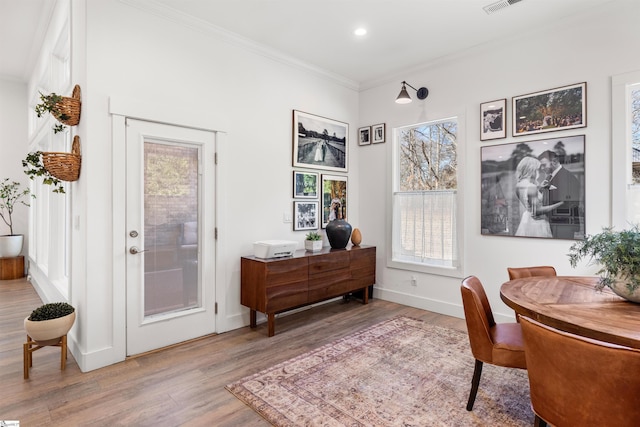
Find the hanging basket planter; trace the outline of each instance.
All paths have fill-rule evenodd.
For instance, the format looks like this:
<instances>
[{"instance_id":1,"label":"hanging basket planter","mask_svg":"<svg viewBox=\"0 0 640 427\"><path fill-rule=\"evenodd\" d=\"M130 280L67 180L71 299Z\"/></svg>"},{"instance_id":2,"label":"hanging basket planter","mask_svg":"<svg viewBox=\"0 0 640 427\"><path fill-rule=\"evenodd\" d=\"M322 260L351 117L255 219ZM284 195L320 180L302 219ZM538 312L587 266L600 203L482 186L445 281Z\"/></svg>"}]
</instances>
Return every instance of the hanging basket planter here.
<instances>
[{"instance_id":1,"label":"hanging basket planter","mask_svg":"<svg viewBox=\"0 0 640 427\"><path fill-rule=\"evenodd\" d=\"M42 155L43 164L48 173L56 178L65 181L75 181L79 179L81 163L80 146L80 139L78 135L76 135L73 140L71 153L61 152L43 152Z\"/></svg>"},{"instance_id":2,"label":"hanging basket planter","mask_svg":"<svg viewBox=\"0 0 640 427\"><path fill-rule=\"evenodd\" d=\"M56 112L53 113L55 118L60 122L68 126L77 126L80 120L81 108L81 93L79 85L75 85L71 97L60 97L63 99L56 103Z\"/></svg>"}]
</instances>

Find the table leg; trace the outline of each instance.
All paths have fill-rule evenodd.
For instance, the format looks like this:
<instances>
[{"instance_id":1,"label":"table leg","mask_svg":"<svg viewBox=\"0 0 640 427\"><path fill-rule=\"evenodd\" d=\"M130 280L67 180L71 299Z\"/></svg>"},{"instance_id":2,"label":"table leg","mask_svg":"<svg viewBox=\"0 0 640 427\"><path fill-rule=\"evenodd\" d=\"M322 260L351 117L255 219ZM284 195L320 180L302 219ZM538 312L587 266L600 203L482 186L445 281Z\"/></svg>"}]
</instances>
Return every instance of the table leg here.
<instances>
[{"instance_id":1,"label":"table leg","mask_svg":"<svg viewBox=\"0 0 640 427\"><path fill-rule=\"evenodd\" d=\"M256 328L257 324L257 321L256 310L250 309L250 327L252 328Z\"/></svg>"},{"instance_id":2,"label":"table leg","mask_svg":"<svg viewBox=\"0 0 640 427\"><path fill-rule=\"evenodd\" d=\"M269 313L267 314L268 318L268 336L270 337L274 336L275 332L275 324L274 326L275 320L275 313Z\"/></svg>"}]
</instances>

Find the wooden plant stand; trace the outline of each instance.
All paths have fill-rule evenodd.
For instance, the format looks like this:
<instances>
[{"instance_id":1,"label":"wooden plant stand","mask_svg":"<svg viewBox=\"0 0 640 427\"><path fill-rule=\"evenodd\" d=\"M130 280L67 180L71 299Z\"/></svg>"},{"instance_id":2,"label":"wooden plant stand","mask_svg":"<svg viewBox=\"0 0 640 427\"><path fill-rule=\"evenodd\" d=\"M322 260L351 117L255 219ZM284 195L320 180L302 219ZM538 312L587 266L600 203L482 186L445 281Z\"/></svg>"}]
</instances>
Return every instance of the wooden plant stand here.
<instances>
[{"instance_id":1,"label":"wooden plant stand","mask_svg":"<svg viewBox=\"0 0 640 427\"><path fill-rule=\"evenodd\" d=\"M8 258L6 257L0 258L0 280L11 280L20 278L24 277L24 256L19 256Z\"/></svg>"},{"instance_id":2,"label":"wooden plant stand","mask_svg":"<svg viewBox=\"0 0 640 427\"><path fill-rule=\"evenodd\" d=\"M60 337L58 342L51 344L43 344L33 341L31 337L27 334L27 342L23 344L24 379L29 379L29 368L32 367L33 362L32 353L46 346L56 346L61 347L61 364L60 369L64 371L66 366L67 352L67 335L65 334L64 336Z\"/></svg>"}]
</instances>

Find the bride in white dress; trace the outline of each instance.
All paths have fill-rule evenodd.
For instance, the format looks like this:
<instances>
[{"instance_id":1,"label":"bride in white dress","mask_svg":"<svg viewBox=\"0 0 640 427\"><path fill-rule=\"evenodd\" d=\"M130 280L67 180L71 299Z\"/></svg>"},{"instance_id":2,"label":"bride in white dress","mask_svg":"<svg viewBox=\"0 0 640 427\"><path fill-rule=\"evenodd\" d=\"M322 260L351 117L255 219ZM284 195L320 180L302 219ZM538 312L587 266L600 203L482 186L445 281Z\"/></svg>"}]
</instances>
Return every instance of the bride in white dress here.
<instances>
[{"instance_id":1,"label":"bride in white dress","mask_svg":"<svg viewBox=\"0 0 640 427\"><path fill-rule=\"evenodd\" d=\"M516 236L537 237L553 237L548 219L545 214L558 207L564 203L560 202L551 205L543 205L543 196L538 187L538 177L540 165L540 161L536 158L532 157L525 157L519 163L516 169L516 195L524 211L515 234Z\"/></svg>"},{"instance_id":2,"label":"bride in white dress","mask_svg":"<svg viewBox=\"0 0 640 427\"><path fill-rule=\"evenodd\" d=\"M318 141L320 142L316 143L316 147L314 161L320 161L320 162L324 161L323 154L323 148L324 142L322 141Z\"/></svg>"}]
</instances>

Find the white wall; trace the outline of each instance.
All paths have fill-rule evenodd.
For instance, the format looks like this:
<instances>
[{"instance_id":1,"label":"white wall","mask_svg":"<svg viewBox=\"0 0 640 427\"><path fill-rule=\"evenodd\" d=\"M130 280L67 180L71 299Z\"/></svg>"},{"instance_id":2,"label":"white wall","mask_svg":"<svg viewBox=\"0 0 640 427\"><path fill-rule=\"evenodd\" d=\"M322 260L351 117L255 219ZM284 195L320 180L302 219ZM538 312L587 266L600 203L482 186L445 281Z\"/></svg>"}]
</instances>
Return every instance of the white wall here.
<instances>
[{"instance_id":1,"label":"white wall","mask_svg":"<svg viewBox=\"0 0 640 427\"><path fill-rule=\"evenodd\" d=\"M217 179L220 190L217 202L220 209L218 255L218 297L224 310L218 317L218 330L223 331L249 324L248 310L240 305L240 257L252 253L252 242L265 239L291 239L303 243L305 232L293 232L291 223L283 223L283 212L292 212L292 110L296 109L350 123L350 137L354 139L358 120L358 94L355 89L320 74L288 65L224 40L213 31L190 22L180 23L114 0L96 2L74 2L74 16L72 27L75 63L78 54L86 56L86 67L74 65L75 83L82 84L83 106L81 123L77 130L83 139L81 179L74 185L74 234L72 295L81 317L73 354L84 371L124 359L124 283L121 275L124 265L124 246L113 245L112 234L121 235L124 211L113 211L113 206L124 206L124 194L113 190L123 159L113 157L114 130L109 112L112 104L148 108L158 119L181 125L191 125L225 132ZM349 166L350 219L357 225L360 188L357 157L352 155ZM86 38L79 35L86 25Z\"/></svg>"},{"instance_id":2,"label":"white wall","mask_svg":"<svg viewBox=\"0 0 640 427\"><path fill-rule=\"evenodd\" d=\"M459 138L464 150L460 168L464 197L464 275L477 275L483 283L499 320L513 319L512 311L499 300L499 286L508 279L506 267L553 264L561 275L594 274L593 267L570 268L566 254L573 241L491 236L480 236L480 149L482 145L508 143L581 134L586 134L586 232L593 233L610 224L611 177L611 76L640 68L640 57L636 53L640 35L637 30L637 18L640 14L640 3L622 0L528 34L523 34L446 59L420 70L408 72L389 82L362 92L360 100L360 126L386 122L389 129L388 138L392 136L392 128L462 114L467 129ZM390 190L390 164L392 143L368 147L359 151L361 194L361 226L365 242L377 245L379 250L377 284L378 292L383 298L462 317L459 278L414 273L385 267L385 255L391 246L385 240L385 231L391 220L390 215L383 215ZM511 97L584 81L587 81L587 127L526 137L511 138ZM479 142L479 103L507 97L508 138L500 140ZM425 86L431 91L427 100L401 105L394 104L402 79L416 87ZM410 274L418 275L418 287L410 287Z\"/></svg>"},{"instance_id":3,"label":"white wall","mask_svg":"<svg viewBox=\"0 0 640 427\"><path fill-rule=\"evenodd\" d=\"M21 82L0 79L0 153L0 180L7 178L21 183L28 189L29 179L23 172L21 161L26 156L28 143L27 134L27 85ZM25 234L25 243L23 247L23 254L27 254L28 238L28 208L19 203L12 216L15 234ZM9 227L0 219L0 235L9 234Z\"/></svg>"}]
</instances>

